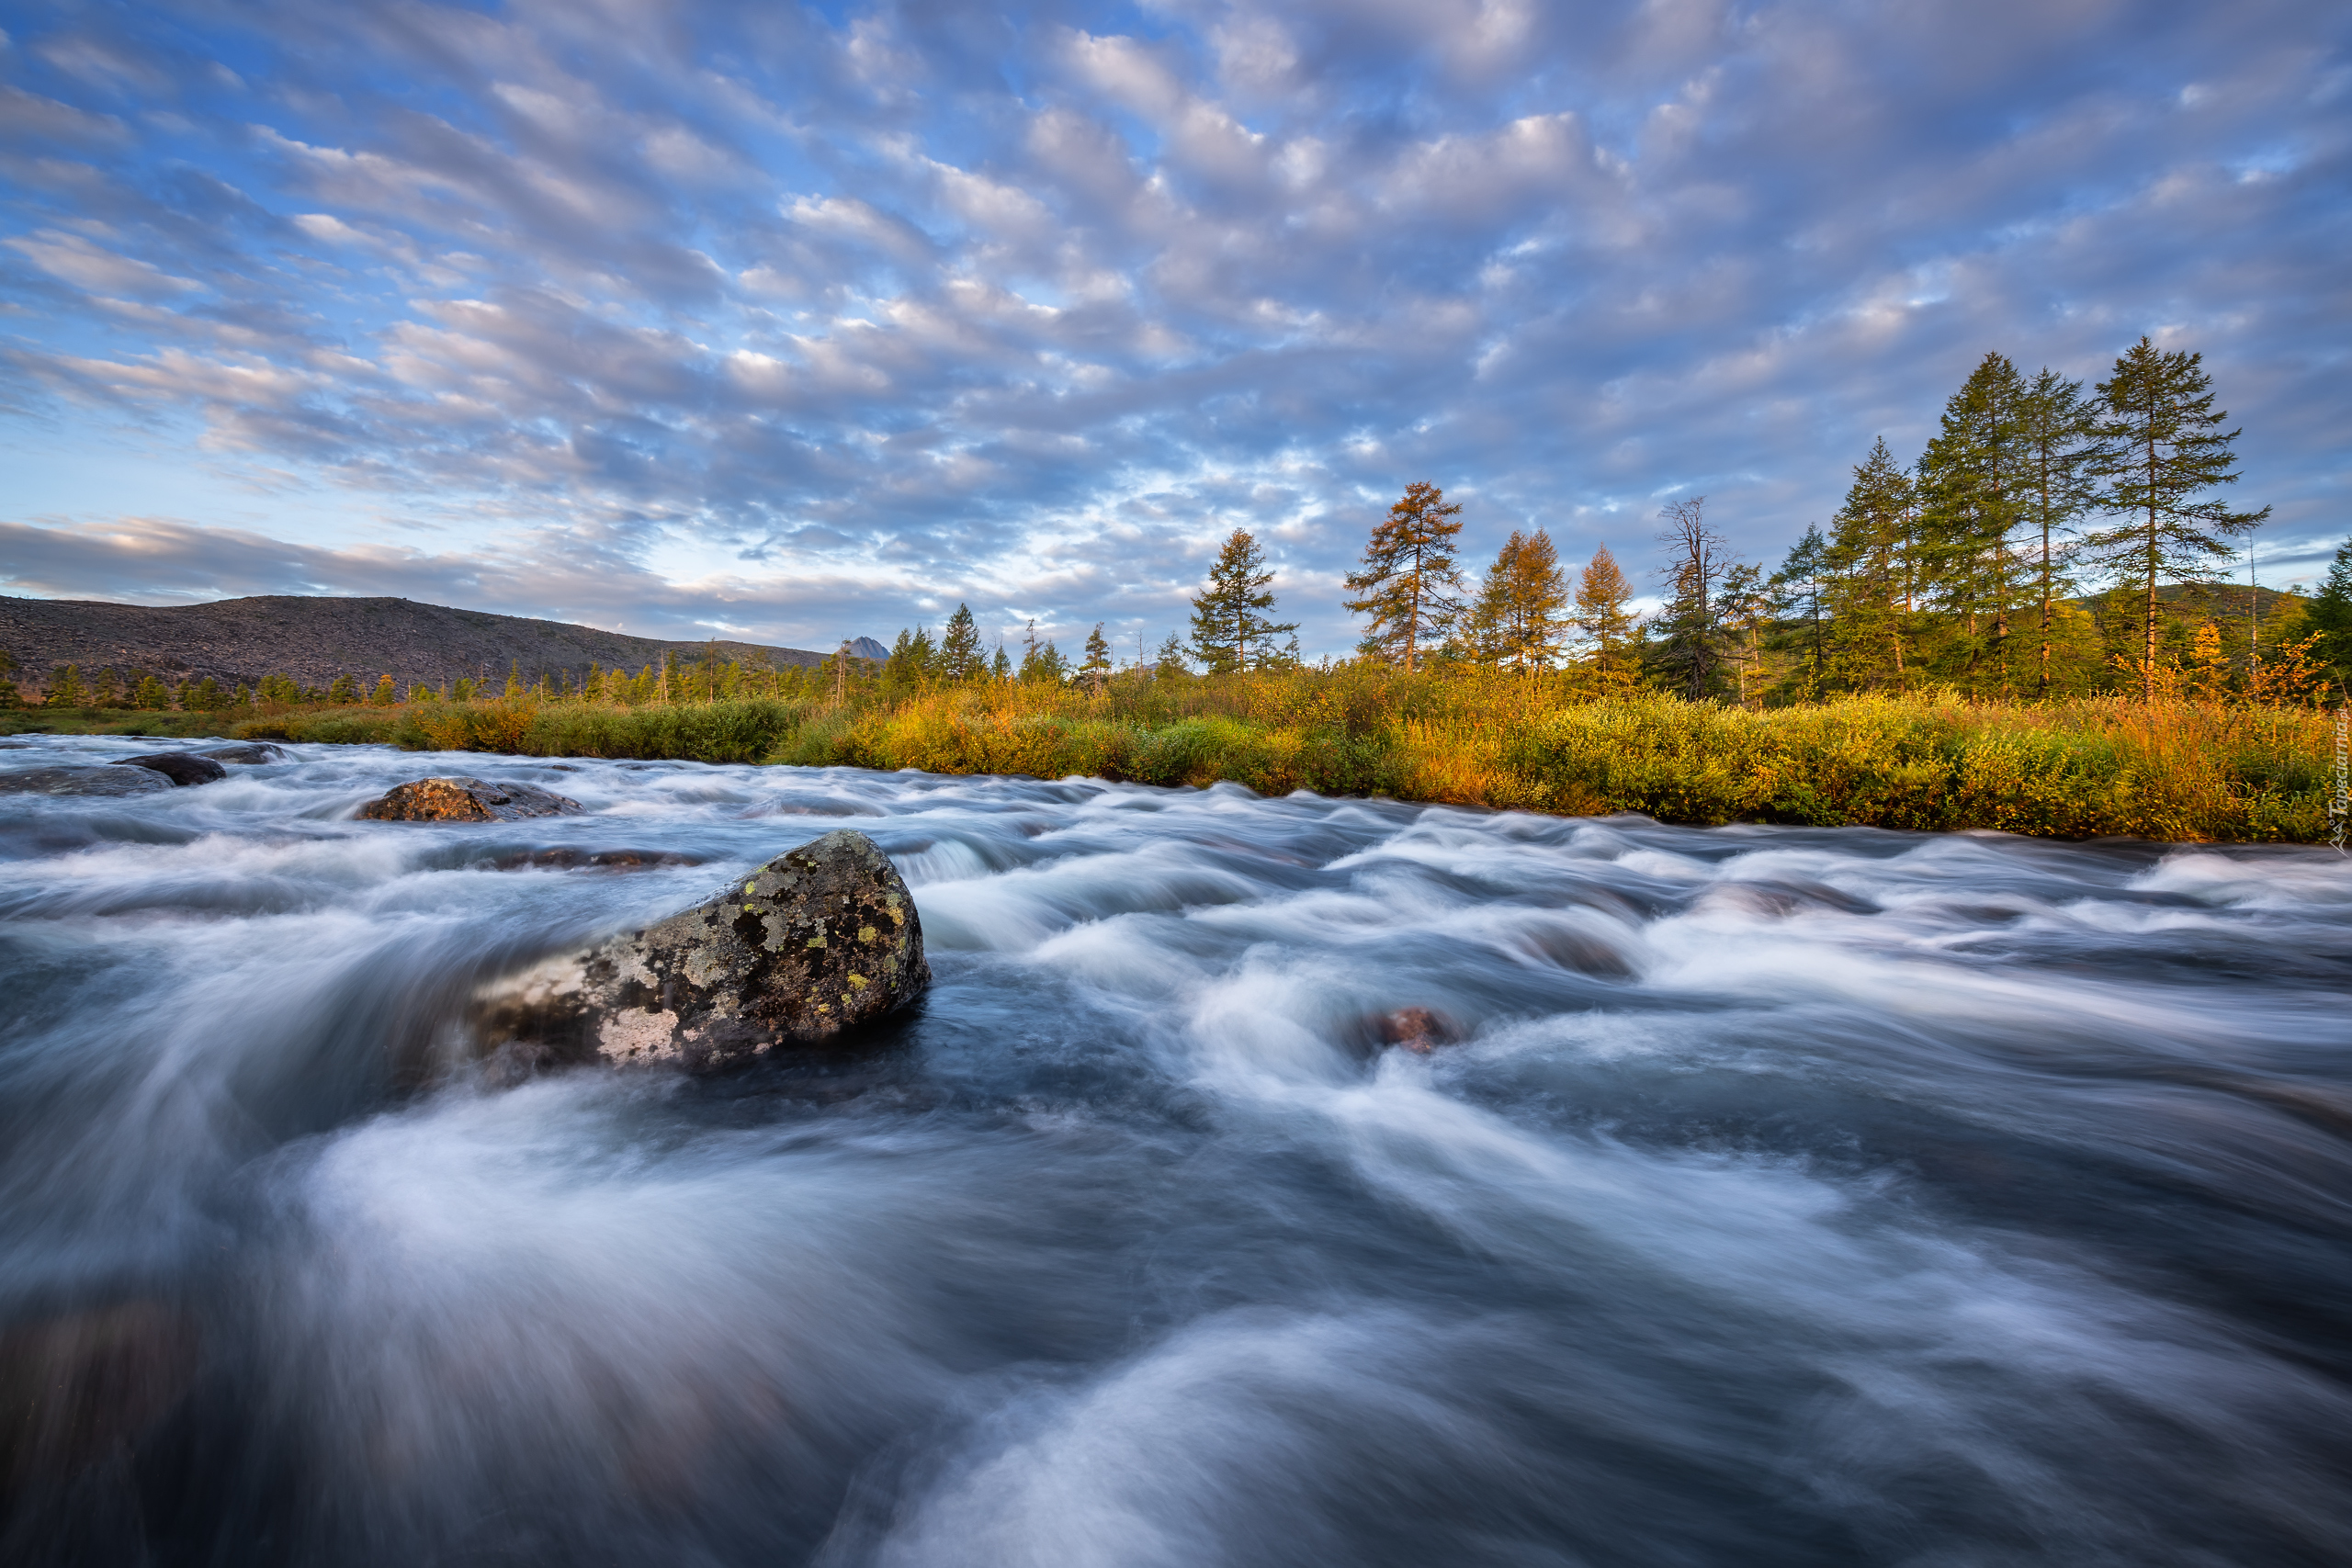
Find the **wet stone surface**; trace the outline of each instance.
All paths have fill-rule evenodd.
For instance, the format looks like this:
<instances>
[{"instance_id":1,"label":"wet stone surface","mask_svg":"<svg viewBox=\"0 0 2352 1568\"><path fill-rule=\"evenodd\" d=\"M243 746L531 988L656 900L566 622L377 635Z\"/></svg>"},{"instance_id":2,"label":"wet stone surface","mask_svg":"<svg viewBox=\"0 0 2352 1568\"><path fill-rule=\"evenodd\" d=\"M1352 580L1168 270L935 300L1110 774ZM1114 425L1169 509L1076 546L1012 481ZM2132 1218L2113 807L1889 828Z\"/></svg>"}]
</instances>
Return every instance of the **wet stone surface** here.
<instances>
[{"instance_id":1,"label":"wet stone surface","mask_svg":"<svg viewBox=\"0 0 2352 1568\"><path fill-rule=\"evenodd\" d=\"M37 794L74 796L116 796L150 794L174 788L172 782L160 773L146 769L98 765L30 768L0 773L0 794Z\"/></svg>"},{"instance_id":2,"label":"wet stone surface","mask_svg":"<svg viewBox=\"0 0 2352 1568\"><path fill-rule=\"evenodd\" d=\"M186 787L215 782L226 777L226 770L218 760L190 752L156 752L116 760L115 766L142 768L162 774L175 786Z\"/></svg>"},{"instance_id":3,"label":"wet stone surface","mask_svg":"<svg viewBox=\"0 0 2352 1568\"><path fill-rule=\"evenodd\" d=\"M401 784L359 808L358 818L372 820L455 821L509 820L582 813L583 809L577 801L532 785L514 783L493 783L471 777L449 776L422 779Z\"/></svg>"},{"instance_id":4,"label":"wet stone surface","mask_svg":"<svg viewBox=\"0 0 2352 1568\"><path fill-rule=\"evenodd\" d=\"M777 857L692 909L582 953L556 958L483 989L476 1029L484 1045L523 1066L588 1061L675 1064L693 1071L710 1071L747 1062L776 1048L815 1046L878 1022L917 1000L930 982L913 897L887 856L864 834L841 829Z\"/></svg>"}]
</instances>

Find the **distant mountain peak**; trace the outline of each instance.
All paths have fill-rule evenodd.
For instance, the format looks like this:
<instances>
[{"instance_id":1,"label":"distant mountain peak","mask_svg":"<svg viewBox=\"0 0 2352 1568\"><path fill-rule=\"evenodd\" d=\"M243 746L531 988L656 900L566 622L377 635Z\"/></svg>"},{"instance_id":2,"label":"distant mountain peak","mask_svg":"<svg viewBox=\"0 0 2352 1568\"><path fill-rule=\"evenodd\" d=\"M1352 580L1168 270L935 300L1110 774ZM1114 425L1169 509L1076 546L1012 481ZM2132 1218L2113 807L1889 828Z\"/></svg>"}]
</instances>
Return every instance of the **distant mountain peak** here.
<instances>
[{"instance_id":1,"label":"distant mountain peak","mask_svg":"<svg viewBox=\"0 0 2352 1568\"><path fill-rule=\"evenodd\" d=\"M854 657L870 660L887 660L890 650L883 644L871 637L860 636L851 640L850 649Z\"/></svg>"}]
</instances>

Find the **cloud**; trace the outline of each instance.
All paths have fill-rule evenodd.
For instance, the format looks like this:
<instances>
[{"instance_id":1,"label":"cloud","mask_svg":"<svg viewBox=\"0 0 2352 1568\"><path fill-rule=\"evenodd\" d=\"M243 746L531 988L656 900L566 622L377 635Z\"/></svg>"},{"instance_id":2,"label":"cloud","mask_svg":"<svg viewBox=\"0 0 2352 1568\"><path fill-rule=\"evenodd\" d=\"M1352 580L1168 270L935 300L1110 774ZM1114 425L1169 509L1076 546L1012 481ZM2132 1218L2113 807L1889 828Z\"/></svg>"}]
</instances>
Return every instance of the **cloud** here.
<instances>
[{"instance_id":1,"label":"cloud","mask_svg":"<svg viewBox=\"0 0 2352 1568\"><path fill-rule=\"evenodd\" d=\"M1770 558L1837 504L1850 466L1881 433L1907 456L1985 348L2092 377L2143 330L2203 349L2245 436L2247 496L2277 503L2279 559L2301 560L2341 519L2346 133L2342 29L2315 39L2307 9L2263 1L2218 16L2083 6L1576 5L1405 0L1116 7L823 17L709 5L480 11L423 0L363 0L336 13L267 0L234 14L191 7L120 37L27 35L0 127L37 156L0 165L15 201L0 254L10 420L193 425L196 450L247 452L322 482L491 521L514 549L432 564L284 541L234 547L356 592L370 572L431 592L689 617L773 593L767 624L821 633L790 584L820 582L880 637L967 598L994 624L1163 634L1226 530L1261 529L1315 649L1353 641L1332 587L1396 491L1426 478L1468 500L1466 549L1482 558L1513 527L1549 525L1571 562L1604 540L1641 570L1658 494L1704 492L1740 549ZM107 549L142 559L95 463L77 507L92 537L75 581L101 581ZM582 584L550 540L594 539L599 585Z\"/></svg>"}]
</instances>

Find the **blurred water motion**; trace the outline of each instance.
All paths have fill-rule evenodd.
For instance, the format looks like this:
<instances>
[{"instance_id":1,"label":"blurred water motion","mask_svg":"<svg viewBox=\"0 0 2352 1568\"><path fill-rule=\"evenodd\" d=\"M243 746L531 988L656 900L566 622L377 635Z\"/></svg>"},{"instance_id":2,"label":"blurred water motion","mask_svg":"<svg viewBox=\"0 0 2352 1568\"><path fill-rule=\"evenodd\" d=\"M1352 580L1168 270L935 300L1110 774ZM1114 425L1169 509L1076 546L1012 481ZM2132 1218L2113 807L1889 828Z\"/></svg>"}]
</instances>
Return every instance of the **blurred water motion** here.
<instances>
[{"instance_id":1,"label":"blurred water motion","mask_svg":"<svg viewBox=\"0 0 2352 1568\"><path fill-rule=\"evenodd\" d=\"M0 798L0 1562L40 1563L1606 1564L2339 1563L2352 1537L2351 869L2327 850L2225 851L1536 818L1240 792L637 763L535 763L300 747L219 784L128 799ZM480 1074L460 1021L474 984L571 942L666 912L846 817L878 840L915 886L938 980L925 1011L870 1045L706 1080L585 1071L501 1089ZM583 818L450 827L348 821L361 798L436 770L549 785L591 808ZM9 754L12 767L100 761L141 743L71 739Z\"/></svg>"}]
</instances>

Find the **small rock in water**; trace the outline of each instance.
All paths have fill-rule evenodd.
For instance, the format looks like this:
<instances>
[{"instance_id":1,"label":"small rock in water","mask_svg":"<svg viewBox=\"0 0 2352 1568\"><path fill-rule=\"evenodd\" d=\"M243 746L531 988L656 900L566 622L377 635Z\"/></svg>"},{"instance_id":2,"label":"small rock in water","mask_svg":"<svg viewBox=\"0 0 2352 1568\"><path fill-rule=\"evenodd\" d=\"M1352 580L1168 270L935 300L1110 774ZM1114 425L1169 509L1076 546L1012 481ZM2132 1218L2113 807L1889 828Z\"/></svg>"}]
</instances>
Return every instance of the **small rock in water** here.
<instances>
[{"instance_id":1,"label":"small rock in water","mask_svg":"<svg viewBox=\"0 0 2352 1568\"><path fill-rule=\"evenodd\" d=\"M175 785L160 772L141 768L120 768L108 765L45 767L0 773L0 793L43 794L55 795L122 796L167 791Z\"/></svg>"},{"instance_id":2,"label":"small rock in water","mask_svg":"<svg viewBox=\"0 0 2352 1568\"><path fill-rule=\"evenodd\" d=\"M548 961L481 993L480 1030L488 1046L521 1045L532 1059L546 1062L674 1063L697 1072L745 1063L776 1047L815 1045L885 1019L918 999L931 980L913 899L888 858L865 834L840 829L777 857L697 907L587 951Z\"/></svg>"},{"instance_id":3,"label":"small rock in water","mask_svg":"<svg viewBox=\"0 0 2352 1568\"><path fill-rule=\"evenodd\" d=\"M572 847L552 848L514 852L488 862L477 863L498 870L598 868L603 869L634 869L700 863L695 857L673 852L633 849L618 849L591 852Z\"/></svg>"},{"instance_id":4,"label":"small rock in water","mask_svg":"<svg viewBox=\"0 0 2352 1568\"><path fill-rule=\"evenodd\" d=\"M1374 1027L1383 1043L1399 1045L1418 1054L1428 1054L1440 1045L1455 1043L1462 1036L1446 1017L1424 1007L1406 1007L1379 1016Z\"/></svg>"},{"instance_id":5,"label":"small rock in water","mask_svg":"<svg viewBox=\"0 0 2352 1568\"><path fill-rule=\"evenodd\" d=\"M193 754L212 759L221 762L244 765L260 765L286 760L290 754L282 748L267 742L226 744L200 749Z\"/></svg>"},{"instance_id":6,"label":"small rock in water","mask_svg":"<svg viewBox=\"0 0 2352 1568\"><path fill-rule=\"evenodd\" d=\"M118 760L111 765L144 768L164 775L175 786L187 787L217 781L226 777L226 771L218 761L191 752L164 752L145 754Z\"/></svg>"},{"instance_id":7,"label":"small rock in water","mask_svg":"<svg viewBox=\"0 0 2352 1568\"><path fill-rule=\"evenodd\" d=\"M363 820L461 821L505 820L582 813L584 809L578 802L526 784L494 784L470 777L433 777L397 785L379 798L362 807L357 814Z\"/></svg>"}]
</instances>

